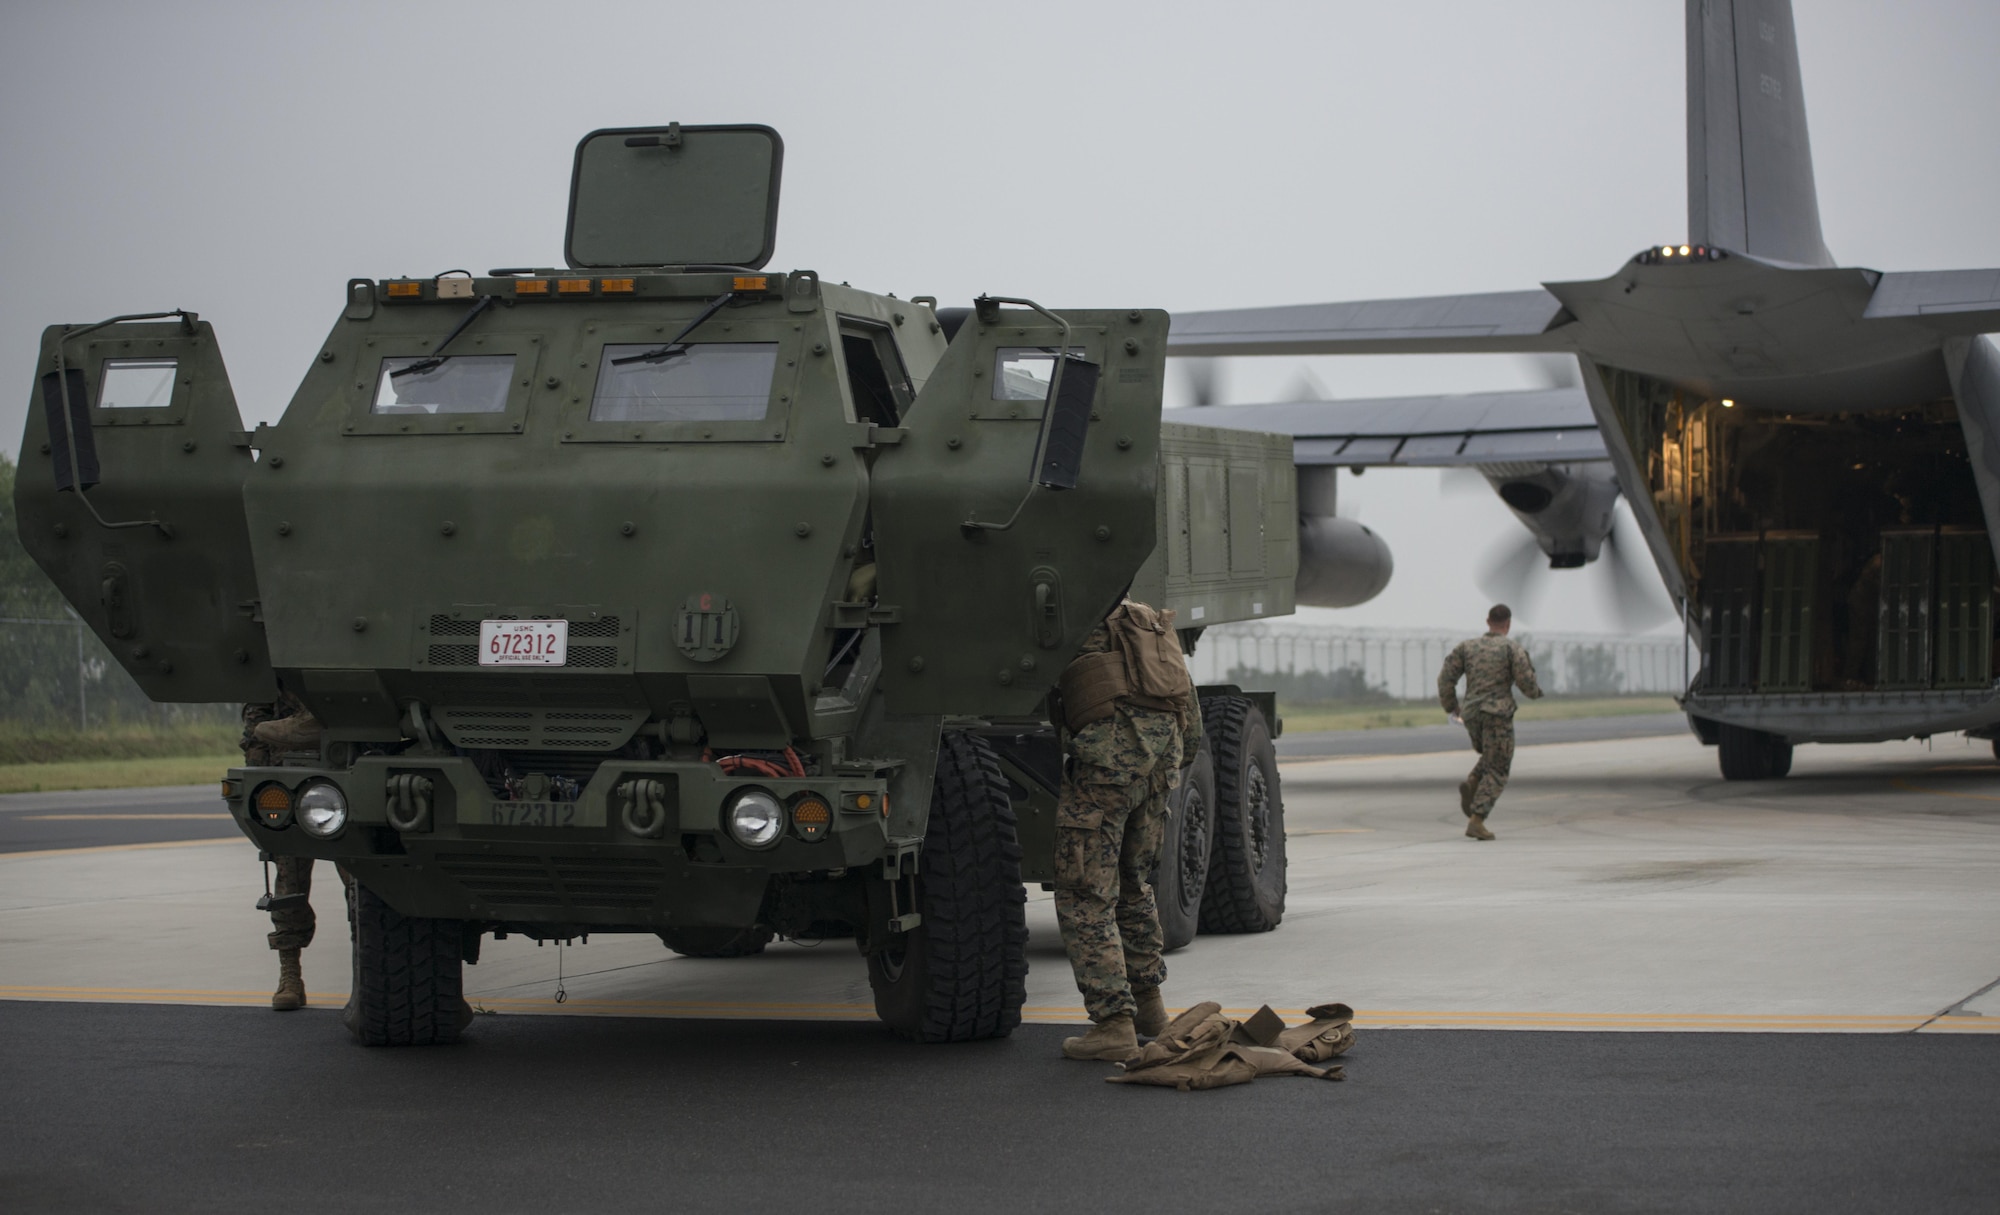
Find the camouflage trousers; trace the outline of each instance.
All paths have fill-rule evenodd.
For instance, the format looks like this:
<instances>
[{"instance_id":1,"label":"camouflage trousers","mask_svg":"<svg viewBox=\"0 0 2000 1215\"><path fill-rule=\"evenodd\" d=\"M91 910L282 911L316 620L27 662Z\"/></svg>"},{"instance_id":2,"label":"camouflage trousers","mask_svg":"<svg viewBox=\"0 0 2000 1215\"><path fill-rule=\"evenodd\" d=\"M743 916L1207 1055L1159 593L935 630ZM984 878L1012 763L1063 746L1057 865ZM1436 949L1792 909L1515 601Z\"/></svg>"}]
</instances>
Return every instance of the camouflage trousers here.
<instances>
[{"instance_id":1,"label":"camouflage trousers","mask_svg":"<svg viewBox=\"0 0 2000 1215\"><path fill-rule=\"evenodd\" d=\"M1512 716L1480 713L1465 713L1463 720L1473 747L1480 755L1467 780L1473 789L1469 814L1475 816L1490 815L1507 783L1515 750L1514 720Z\"/></svg>"},{"instance_id":2,"label":"camouflage trousers","mask_svg":"<svg viewBox=\"0 0 2000 1215\"><path fill-rule=\"evenodd\" d=\"M1133 988L1158 988L1164 982L1163 939L1150 877L1158 861L1164 837L1166 799L1172 774L1168 767L1134 774L1074 762L1065 774L1059 798L1054 899L1062 938L1092 1022L1136 1011Z\"/></svg>"},{"instance_id":3,"label":"camouflage trousers","mask_svg":"<svg viewBox=\"0 0 2000 1215\"><path fill-rule=\"evenodd\" d=\"M301 902L295 906L273 909L270 913L273 929L266 938L272 950L303 949L311 945L316 929L316 916L309 902ZM271 892L275 897L293 894L310 895L314 862L311 857L278 857L273 861L274 873ZM353 891L353 878L344 867L336 865L335 870L344 887L351 925Z\"/></svg>"}]
</instances>

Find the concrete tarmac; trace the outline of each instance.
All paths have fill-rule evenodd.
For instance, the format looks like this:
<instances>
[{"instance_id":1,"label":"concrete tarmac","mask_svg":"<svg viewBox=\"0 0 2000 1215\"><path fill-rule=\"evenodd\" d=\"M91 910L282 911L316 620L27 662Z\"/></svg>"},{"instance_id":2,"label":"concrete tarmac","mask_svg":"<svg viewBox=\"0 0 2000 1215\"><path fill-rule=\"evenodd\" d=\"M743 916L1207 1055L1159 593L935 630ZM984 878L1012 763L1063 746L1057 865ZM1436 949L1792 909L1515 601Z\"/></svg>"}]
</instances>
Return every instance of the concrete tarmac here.
<instances>
[{"instance_id":1,"label":"concrete tarmac","mask_svg":"<svg viewBox=\"0 0 2000 1215\"><path fill-rule=\"evenodd\" d=\"M1438 724L1410 727L1292 733L1288 732L1274 744L1281 759L1356 757L1459 751L1470 752L1470 743L1464 727L1444 721L1440 711ZM1669 713L1519 722L1516 727L1517 746L1635 738L1691 735L1685 715Z\"/></svg>"},{"instance_id":2,"label":"concrete tarmac","mask_svg":"<svg viewBox=\"0 0 2000 1215\"><path fill-rule=\"evenodd\" d=\"M1343 1084L1281 1079L1209 1095L1122 1090L1055 1056L1062 1024L1083 1019L1044 892L1030 891L1029 1023L1009 1041L930 1050L894 1043L874 1021L863 965L849 942L783 943L747 960L680 959L649 937L598 937L570 948L492 941L465 981L480 1016L456 1050L372 1052L352 1045L333 1014L348 990L340 889L324 866L313 897L324 931L305 962L314 1008L284 1017L262 1009L276 977L252 846L238 837L0 854L0 1208L10 1210L562 1210L810 1204L830 1211L916 1207L1281 1210L1990 1210L2000 1183L2000 938L2000 769L1985 744L1800 747L1791 779L1750 785L1720 781L1712 752L1678 735L1523 746L1489 844L1465 840L1454 787L1473 757L1461 751L1283 762L1290 886L1285 923L1268 935L1200 938L1170 959L1169 1005L1211 998L1245 1014L1264 1001L1289 1014L1326 999L1355 1005L1360 1038ZM171 805L182 793L106 797L104 805Z\"/></svg>"}]
</instances>

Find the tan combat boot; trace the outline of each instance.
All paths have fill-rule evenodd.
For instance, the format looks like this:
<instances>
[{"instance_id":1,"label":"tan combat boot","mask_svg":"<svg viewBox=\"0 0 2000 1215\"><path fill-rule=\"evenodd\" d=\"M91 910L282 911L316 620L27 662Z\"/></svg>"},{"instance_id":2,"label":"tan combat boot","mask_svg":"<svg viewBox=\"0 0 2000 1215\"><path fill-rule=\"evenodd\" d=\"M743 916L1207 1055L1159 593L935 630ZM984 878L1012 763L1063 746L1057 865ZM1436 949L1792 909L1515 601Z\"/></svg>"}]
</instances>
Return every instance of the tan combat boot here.
<instances>
[{"instance_id":1,"label":"tan combat boot","mask_svg":"<svg viewBox=\"0 0 2000 1215\"><path fill-rule=\"evenodd\" d=\"M1133 993L1137 1007L1134 1017L1134 1024L1137 1033L1149 1038L1157 1037L1171 1022L1159 988L1134 988Z\"/></svg>"},{"instance_id":2,"label":"tan combat boot","mask_svg":"<svg viewBox=\"0 0 2000 1215\"><path fill-rule=\"evenodd\" d=\"M1470 815L1465 835L1475 840L1491 841L1497 837L1485 827L1485 815Z\"/></svg>"},{"instance_id":3,"label":"tan combat boot","mask_svg":"<svg viewBox=\"0 0 2000 1215\"><path fill-rule=\"evenodd\" d=\"M254 738L276 751L293 751L317 748L323 732L321 725L311 713L301 711L290 716L258 723L250 729Z\"/></svg>"},{"instance_id":4,"label":"tan combat boot","mask_svg":"<svg viewBox=\"0 0 2000 1215\"><path fill-rule=\"evenodd\" d=\"M1139 1054L1139 1049L1132 1016L1118 1013L1094 1025L1087 1035L1065 1039L1062 1045L1063 1056L1070 1059L1115 1062L1124 1062Z\"/></svg>"},{"instance_id":5,"label":"tan combat boot","mask_svg":"<svg viewBox=\"0 0 2000 1215\"><path fill-rule=\"evenodd\" d=\"M306 1005L307 998L302 978L301 958L299 949L284 949L279 951L280 979L278 987L271 998L271 1006L274 1011L294 1011Z\"/></svg>"},{"instance_id":6,"label":"tan combat boot","mask_svg":"<svg viewBox=\"0 0 2000 1215\"><path fill-rule=\"evenodd\" d=\"M1473 781L1469 778L1460 784L1459 790L1462 813L1468 817L1472 816L1472 802L1476 789Z\"/></svg>"}]
</instances>

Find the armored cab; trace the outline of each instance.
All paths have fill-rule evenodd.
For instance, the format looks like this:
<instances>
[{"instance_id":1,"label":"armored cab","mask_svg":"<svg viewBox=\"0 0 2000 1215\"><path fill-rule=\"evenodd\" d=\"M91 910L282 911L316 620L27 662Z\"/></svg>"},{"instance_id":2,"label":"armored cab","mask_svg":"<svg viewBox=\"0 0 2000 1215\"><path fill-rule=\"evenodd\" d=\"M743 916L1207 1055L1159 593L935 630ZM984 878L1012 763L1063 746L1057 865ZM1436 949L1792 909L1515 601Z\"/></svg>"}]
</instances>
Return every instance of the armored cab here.
<instances>
[{"instance_id":1,"label":"armored cab","mask_svg":"<svg viewBox=\"0 0 2000 1215\"><path fill-rule=\"evenodd\" d=\"M1179 609L1189 645L1207 623L1289 612L1296 554L1289 439L1160 425L1166 314L1142 309L1052 311L1025 300L983 299L968 316L766 267L775 230L783 145L767 127L670 127L592 132L577 148L564 267L348 281L337 319L279 424L244 433L213 330L191 312L144 315L46 331L16 493L23 543L155 700L297 704L325 727L320 745L223 778L227 807L262 854L339 861L357 880L357 973L348 1025L375 1044L450 1040L460 1029L460 970L487 933L651 932L686 954L750 954L776 935L856 938L886 1022L913 1039L948 1040L1005 1034L1018 1022L1025 973L1022 881L1047 875L1059 754L1046 694L1088 633L1127 589ZM1177 932L1269 929L1283 912L1283 850L1269 699L1208 688L1214 755L1197 759L1160 884Z\"/></svg>"}]
</instances>

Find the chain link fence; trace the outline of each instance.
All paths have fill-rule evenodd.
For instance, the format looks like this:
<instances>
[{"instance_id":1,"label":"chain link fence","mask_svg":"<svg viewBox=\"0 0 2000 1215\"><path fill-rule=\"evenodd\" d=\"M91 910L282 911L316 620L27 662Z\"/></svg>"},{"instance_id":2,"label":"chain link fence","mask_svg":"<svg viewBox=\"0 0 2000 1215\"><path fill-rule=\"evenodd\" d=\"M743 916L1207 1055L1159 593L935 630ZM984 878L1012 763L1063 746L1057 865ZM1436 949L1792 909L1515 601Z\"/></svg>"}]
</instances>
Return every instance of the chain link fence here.
<instances>
[{"instance_id":1,"label":"chain link fence","mask_svg":"<svg viewBox=\"0 0 2000 1215\"><path fill-rule=\"evenodd\" d=\"M1436 696L1436 677L1451 649L1468 635L1445 630L1396 630L1256 622L1212 627L1204 632L1189 663L1198 682L1252 685L1277 691L1282 698L1298 701L1430 700ZM1514 635L1531 653L1542 689L1549 694L1584 697L1680 693L1684 686L1684 646L1678 638L1523 632Z\"/></svg>"}]
</instances>

